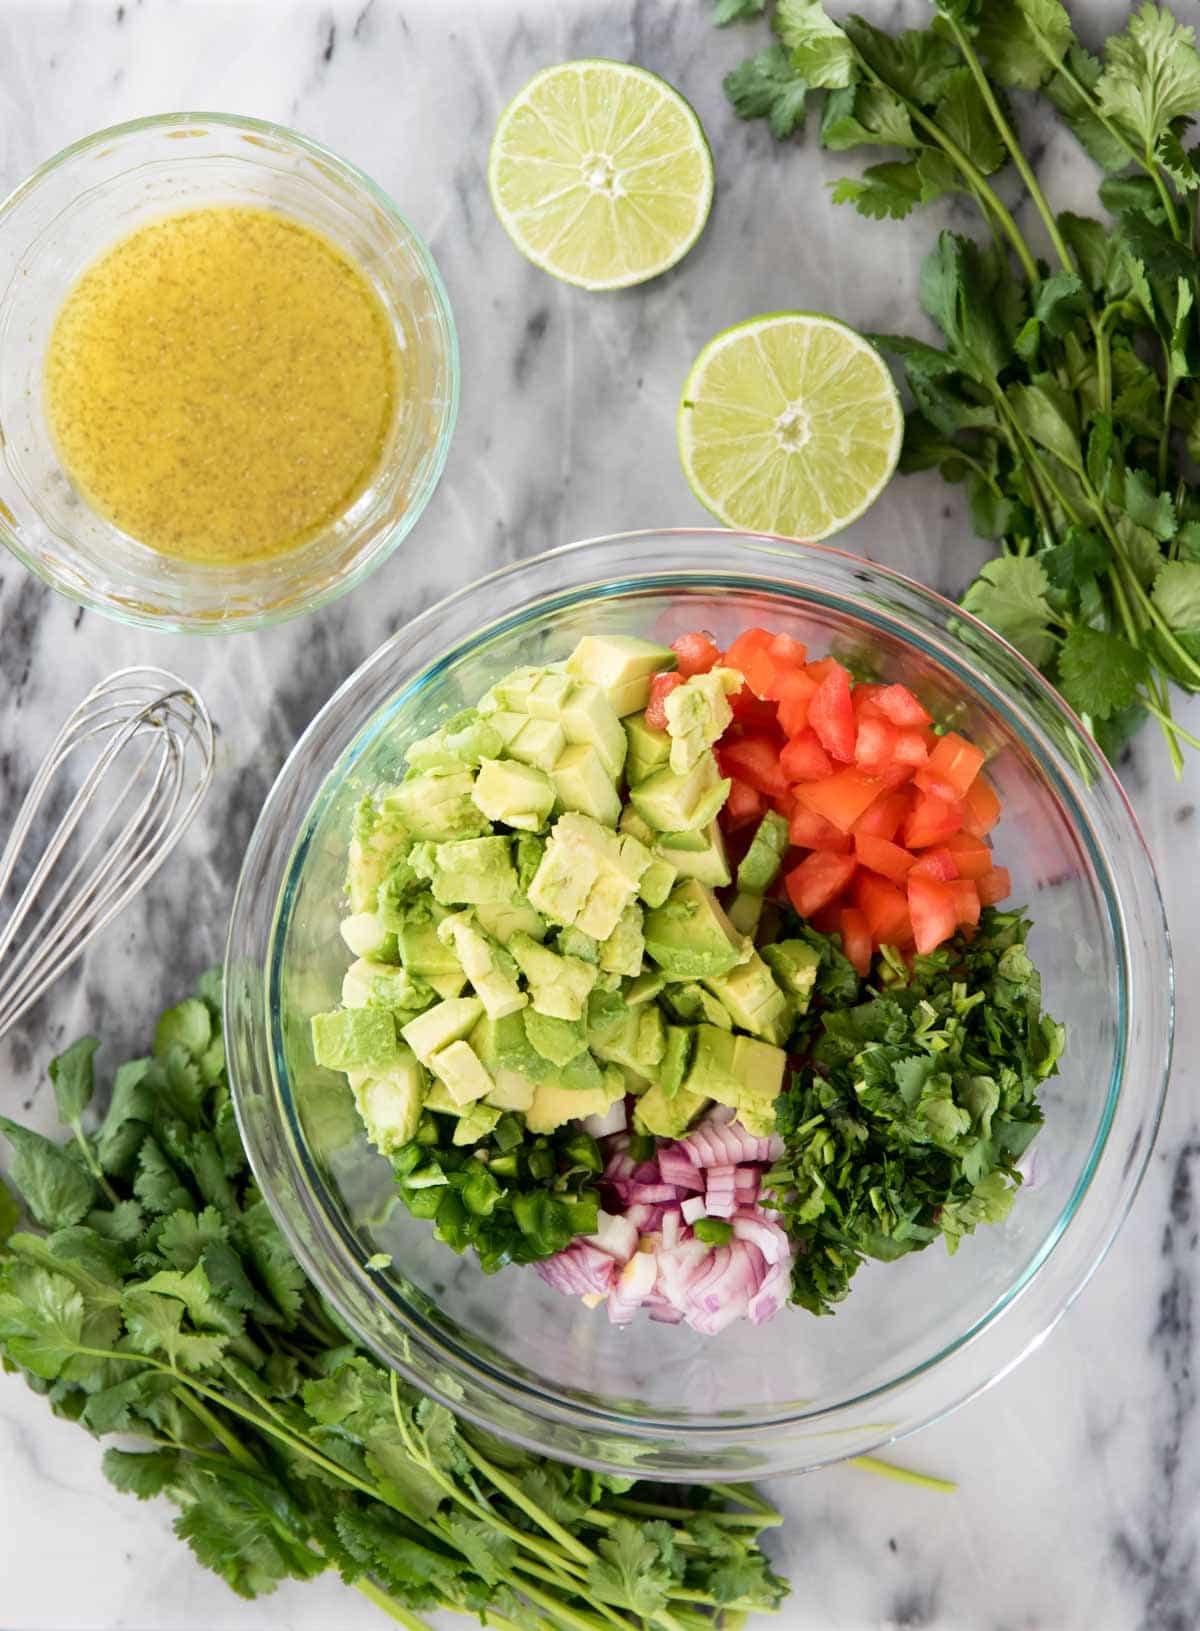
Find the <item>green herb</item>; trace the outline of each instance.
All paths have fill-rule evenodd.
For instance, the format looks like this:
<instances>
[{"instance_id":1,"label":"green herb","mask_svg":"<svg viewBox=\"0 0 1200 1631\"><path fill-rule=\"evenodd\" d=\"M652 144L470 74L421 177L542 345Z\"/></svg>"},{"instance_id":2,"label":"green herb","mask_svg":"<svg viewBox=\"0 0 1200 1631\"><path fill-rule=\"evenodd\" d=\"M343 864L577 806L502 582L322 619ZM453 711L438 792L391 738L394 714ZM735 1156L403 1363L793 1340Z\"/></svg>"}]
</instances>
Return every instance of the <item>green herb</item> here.
<instances>
[{"instance_id":1,"label":"green herb","mask_svg":"<svg viewBox=\"0 0 1200 1631\"><path fill-rule=\"evenodd\" d=\"M13 1151L13 1180L28 1213L46 1232L14 1232L18 1205L0 1182L0 1356L63 1416L98 1434L135 1435L145 1449L108 1449L102 1465L112 1484L142 1500L164 1494L180 1509L174 1528L197 1558L246 1598L334 1569L400 1625L419 1631L422 1611L453 1608L498 1631L644 1631L741 1625L744 1612L776 1607L788 1589L768 1568L757 1538L780 1517L749 1489L666 1489L554 1464L495 1440L409 1388L358 1348L305 1280L253 1183L237 1133L225 1075L217 976L209 975L198 994L161 1017L152 1056L120 1067L99 1130L87 1130L95 1041L75 1044L50 1067L58 1104L72 1137L64 1148L6 1119L0 1126ZM486 1167L475 1161L480 1189L455 1188L463 1207L486 1204ZM592 1152L581 1143L570 1152L577 1166L589 1170Z\"/></svg>"},{"instance_id":2,"label":"green herb","mask_svg":"<svg viewBox=\"0 0 1200 1631\"><path fill-rule=\"evenodd\" d=\"M873 336L904 372L912 396L901 469L934 469L964 486L973 524L1001 552L966 593L965 606L999 630L1058 685L1111 756L1147 715L1159 723L1178 771L1184 744L1200 744L1172 718L1169 685L1200 691L1200 500L1188 477L1200 449L1200 263L1194 251L1200 183L1199 150L1182 142L1200 107L1200 60L1192 33L1165 8L1143 3L1096 59L1081 46L1061 0L933 0L930 27L893 34L854 17L834 22L820 0L778 0L771 20L781 43L732 71L725 86L739 117L764 117L781 139L802 127L813 92L823 93L819 141L833 151L874 148L886 155L858 176L835 182L833 197L874 219L903 219L919 206L957 193L977 207L988 236L981 243L944 231L924 266L919 300L944 339L941 348L896 335ZM1102 170L1097 199L1112 220L1053 210L1019 141L1009 91L1040 92ZM1013 184L1022 188L1052 249L1048 262L1034 252L1017 223ZM726 7L721 20L754 14L748 7Z\"/></svg>"},{"instance_id":3,"label":"green herb","mask_svg":"<svg viewBox=\"0 0 1200 1631\"><path fill-rule=\"evenodd\" d=\"M1037 1094L1043 1079L1056 1073L1064 1039L1063 1028L1041 1013L1040 978L1024 947L1029 924L1018 914L987 908L971 941L962 936L911 965L887 952L877 966L877 984L839 1002L825 1000L807 1058L777 1103L785 1154L766 1177L796 1250L792 1299L815 1313L830 1313L865 1257L892 1261L941 1237L951 1253L978 1224L1005 1218L1021 1179L1016 1165L1042 1123Z\"/></svg>"}]
</instances>

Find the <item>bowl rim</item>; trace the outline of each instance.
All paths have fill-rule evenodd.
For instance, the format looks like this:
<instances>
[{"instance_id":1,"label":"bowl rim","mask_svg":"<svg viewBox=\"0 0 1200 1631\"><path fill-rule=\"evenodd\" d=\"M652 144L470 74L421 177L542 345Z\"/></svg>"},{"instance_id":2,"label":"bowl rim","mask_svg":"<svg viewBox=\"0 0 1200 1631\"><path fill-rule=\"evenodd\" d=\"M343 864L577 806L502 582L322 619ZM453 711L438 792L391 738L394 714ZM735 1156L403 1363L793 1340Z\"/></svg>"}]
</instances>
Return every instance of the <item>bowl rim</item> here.
<instances>
[{"instance_id":1,"label":"bowl rim","mask_svg":"<svg viewBox=\"0 0 1200 1631\"><path fill-rule=\"evenodd\" d=\"M367 681L373 669L388 662L400 643L443 617L450 606L485 596L488 586L590 550L653 539L738 541L788 559L799 550L830 557L857 570L865 569L926 602L930 609L953 617L1023 670L1026 678L1062 721L1090 741L1075 713L1031 663L992 630L945 597L897 571L830 544L806 544L766 534L731 531L717 527L644 528L586 539L508 564L445 597L395 632L339 687L303 735L285 764L259 821L265 823L272 802L296 760L302 759L312 736L345 696ZM551 587L482 624L414 671L363 720L342 732L336 762L324 772L310 801L289 834L291 845L274 909L268 982L271 1067L277 1099L282 1100L292 1154L305 1169L312 1166L288 1102L291 1094L279 1087L278 1074L287 1075L279 1034L278 978L286 900L307 844L307 832L329 795L336 770L340 782L368 741L385 728L393 705L447 660L530 615L533 609L552 614L556 603L595 593L598 600L626 590L666 586L672 581L720 584L720 573L688 566L604 577L598 563L595 583ZM1118 1102L1126 1083L1132 1022L1125 1024L1115 1053L1106 1105L1083 1170L1064 1206L1020 1275L971 1326L932 1354L879 1383L811 1410L788 1409L735 1424L741 1440L751 1440L784 1426L813 1425L845 1411L895 1394L962 1352L1004 1315L1036 1280L1072 1224L1103 1159ZM1120 812L1153 888L1146 906L1156 919L1166 974L1166 1002L1160 1072L1152 1110L1144 1118L1133 1180L1089 1248L1090 1256L1082 1273L1075 1272L1066 1296L999 1368L976 1380L948 1401L908 1422L880 1424L876 1448L940 1418L1005 1375L1048 1335L1103 1260L1135 1197L1157 1134L1169 1075L1173 1035L1173 970L1169 933L1153 863L1136 817L1116 774L1095 749L1109 793L1115 791ZM610 1408L599 1408L508 1376L477 1354L466 1351L412 1308L401 1310L391 1298L390 1313L455 1371L486 1379L484 1389L526 1415L531 1407L540 1421L610 1432L615 1427L628 1438L645 1442L667 1433L702 1448L705 1439L729 1438L731 1423L716 1416L705 1420L625 1415ZM1095 840L1077 800L1056 769L1050 783L1100 878L1123 981L1128 980L1130 943L1110 862ZM1013 706L1024 712L1027 705L1004 693L999 679L977 675L974 686L992 704L1007 702L1008 723L1022 736L1021 722L1012 718ZM495 1423L430 1382L420 1371L408 1377L455 1409L495 1429ZM233 965L236 925L253 842L252 838L231 921L227 968ZM810 584L794 584L796 598L819 602L821 597ZM752 587L753 573L749 564L740 573L733 562L727 575ZM335 1212L322 1211L322 1226L344 1235ZM320 1268L304 1253L306 1264L329 1295ZM506 1434L539 1449L546 1445L505 1428ZM617 1470L617 1464L582 1455L576 1459ZM311 1170L304 1173L308 1191L326 1187L320 1178L314 1186ZM287 1223L264 1184L264 1191L280 1223ZM805 1465L818 1465L842 1458L833 1452ZM376 1300L383 1288L364 1274ZM913 631L903 631L908 644L922 644ZM231 1067L235 1101L242 1117L236 1078ZM247 1138L252 1164L257 1172L252 1135ZM930 647L932 656L944 664L945 653ZM843 1454L862 1453L857 1445ZM891 611L894 624L902 615ZM294 1248L300 1245L288 1230Z\"/></svg>"},{"instance_id":2,"label":"bowl rim","mask_svg":"<svg viewBox=\"0 0 1200 1631\"><path fill-rule=\"evenodd\" d=\"M224 111L187 109L144 115L90 132L52 154L0 199L0 229L15 209L62 165L112 141L150 130L186 127L201 122L280 140L341 172L351 184L365 192L406 237L432 299L444 335L446 380L445 405L429 464L409 505L372 551L333 582L299 602L220 619L156 614L112 601L64 577L24 545L5 505L0 501L0 543L37 578L72 603L97 612L117 623L173 634L225 635L272 627L316 612L355 588L391 557L420 519L444 472L458 417L461 393L461 356L456 324L446 285L430 247L393 198L378 182L351 160L321 142L281 122Z\"/></svg>"}]
</instances>

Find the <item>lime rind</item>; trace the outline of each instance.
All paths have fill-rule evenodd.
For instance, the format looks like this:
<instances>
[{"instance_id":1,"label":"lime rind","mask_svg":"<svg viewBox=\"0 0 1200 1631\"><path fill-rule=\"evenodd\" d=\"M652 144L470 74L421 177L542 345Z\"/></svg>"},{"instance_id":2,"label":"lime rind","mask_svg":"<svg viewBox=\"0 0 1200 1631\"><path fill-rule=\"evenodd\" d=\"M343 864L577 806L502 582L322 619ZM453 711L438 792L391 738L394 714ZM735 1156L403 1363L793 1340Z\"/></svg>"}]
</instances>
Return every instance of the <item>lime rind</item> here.
<instances>
[{"instance_id":1,"label":"lime rind","mask_svg":"<svg viewBox=\"0 0 1200 1631\"><path fill-rule=\"evenodd\" d=\"M853 522L875 501L895 470L903 436L903 413L894 380L878 350L845 324L821 313L770 313L733 326L714 337L696 359L683 389L678 424L680 456L686 478L698 499L725 525L819 542Z\"/></svg>"},{"instance_id":2,"label":"lime rind","mask_svg":"<svg viewBox=\"0 0 1200 1631\"><path fill-rule=\"evenodd\" d=\"M699 119L685 99L659 76L637 66L596 58L555 65L538 72L501 114L489 154L488 181L494 209L510 238L525 257L558 279L589 290L618 289L646 281L673 267L696 242L709 216L713 193L713 160Z\"/></svg>"}]
</instances>

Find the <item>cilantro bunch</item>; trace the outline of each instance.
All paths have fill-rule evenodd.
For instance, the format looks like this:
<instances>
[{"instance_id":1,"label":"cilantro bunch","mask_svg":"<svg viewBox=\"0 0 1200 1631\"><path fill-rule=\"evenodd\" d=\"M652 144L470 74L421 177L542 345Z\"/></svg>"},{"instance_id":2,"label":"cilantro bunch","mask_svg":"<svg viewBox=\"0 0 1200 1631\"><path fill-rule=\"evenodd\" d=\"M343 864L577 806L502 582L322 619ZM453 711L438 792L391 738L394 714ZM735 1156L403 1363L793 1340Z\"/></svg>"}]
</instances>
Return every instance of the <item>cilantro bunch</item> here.
<instances>
[{"instance_id":1,"label":"cilantro bunch","mask_svg":"<svg viewBox=\"0 0 1200 1631\"><path fill-rule=\"evenodd\" d=\"M817 1314L832 1312L864 1258L892 1261L943 1237L950 1252L979 1224L1005 1218L1021 1179L1016 1164L1043 1122L1036 1095L1043 1080L1056 1073L1064 1042L1064 1028L1042 1013L1040 978L1024 947L1029 925L1018 913L986 908L971 941L962 936L911 964L885 951L875 987L826 980L806 1054L776 1108L786 1153L766 1177L796 1250L792 1300Z\"/></svg>"},{"instance_id":2,"label":"cilantro bunch","mask_svg":"<svg viewBox=\"0 0 1200 1631\"><path fill-rule=\"evenodd\" d=\"M1200 262L1195 254L1200 148L1185 149L1186 128L1200 109L1200 62L1191 28L1180 26L1167 8L1145 2L1095 57L1079 42L1061 0L933 0L930 27L893 34L852 16L838 24L818 0L778 0L771 18L780 42L734 69L724 84L739 116L766 119L775 137L787 138L803 126L811 91L824 92L818 139L830 151L879 148L892 155L834 186L834 198L875 219L903 219L919 206L957 194L976 205L986 234L980 241L943 231L922 270L920 304L944 336L941 348L895 335L872 336L905 372L912 398L900 468L930 469L964 485L975 530L1000 550L967 592L964 604L1017 646L1058 685L1111 757L1148 714L1159 723L1178 771L1182 744L1200 745L1172 716L1169 686L1200 690L1200 499L1190 478L1200 455ZM1109 220L1053 210L1023 149L1011 92L1041 95L1104 172L1097 195ZM1017 187L1039 220L1046 258L1027 243L1011 200ZM766 0L715 0L718 23L763 14Z\"/></svg>"},{"instance_id":3,"label":"cilantro bunch","mask_svg":"<svg viewBox=\"0 0 1200 1631\"><path fill-rule=\"evenodd\" d=\"M59 1113L71 1136L63 1146L0 1116L20 1202L0 1183L0 1357L62 1416L96 1435L134 1435L145 1448L107 1450L103 1469L116 1487L144 1499L162 1493L180 1509L174 1528L197 1558L246 1598L334 1570L400 1625L420 1631L422 1610L453 1607L500 1631L691 1631L743 1624L744 1612L775 1607L788 1589L769 1569L757 1540L780 1516L748 1488L666 1489L565 1467L503 1444L410 1389L358 1348L306 1281L253 1182L238 1135L224 1070L217 972L159 1020L152 1056L119 1067L105 1116L90 1128L95 1039L79 1041L50 1066ZM38 1231L16 1232L23 1204Z\"/></svg>"}]
</instances>

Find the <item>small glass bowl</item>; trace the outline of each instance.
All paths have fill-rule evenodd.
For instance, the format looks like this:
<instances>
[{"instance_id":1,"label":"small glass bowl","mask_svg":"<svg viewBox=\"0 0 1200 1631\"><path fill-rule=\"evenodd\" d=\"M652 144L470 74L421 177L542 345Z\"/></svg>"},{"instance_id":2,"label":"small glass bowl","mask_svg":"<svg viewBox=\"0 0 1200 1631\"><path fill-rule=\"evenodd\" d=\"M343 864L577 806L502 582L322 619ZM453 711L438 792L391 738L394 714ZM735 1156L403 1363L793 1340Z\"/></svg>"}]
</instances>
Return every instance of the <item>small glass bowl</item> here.
<instances>
[{"instance_id":1,"label":"small glass bowl","mask_svg":"<svg viewBox=\"0 0 1200 1631\"><path fill-rule=\"evenodd\" d=\"M220 113L170 113L96 132L52 158L0 204L0 540L38 576L71 599L126 622L177 632L222 632L258 627L314 610L357 584L398 546L422 512L443 470L456 415L459 381L457 342L447 296L431 255L387 195L354 166L302 135L266 122ZM59 461L46 421L42 372L50 333L63 300L80 274L116 240L165 215L217 203L272 208L315 229L341 247L368 277L388 315L405 370L403 397L388 445L370 484L345 513L312 540L286 555L260 562L214 565L171 559L134 540L92 509L77 493Z\"/></svg>"},{"instance_id":2,"label":"small glass bowl","mask_svg":"<svg viewBox=\"0 0 1200 1631\"><path fill-rule=\"evenodd\" d=\"M367 1345L419 1387L497 1432L560 1458L644 1476L727 1479L809 1469L877 1448L940 1416L1002 1376L1045 1337L1099 1263L1130 1205L1153 1142L1167 1079L1172 1027L1172 973L1166 925L1153 867L1115 775L1064 703L1013 649L959 608L900 576L838 551L717 530L630 534L554 552L487 578L419 617L385 644L336 693L292 753L267 801L246 855L229 933L225 998L230 1074L242 1129L261 1187L309 1274ZM1004 808L995 847L1034 923L1029 948L1043 974L1045 1007L1068 1027L1062 1074L1044 1085L1045 1120L1008 1221L976 1231L951 1259L940 1244L891 1264L867 1263L832 1319L789 1308L757 1329L739 1321L715 1338L641 1319L623 1330L519 1268L487 1278L472 1259L457 1257L395 1202L391 1166L367 1144L344 1081L313 1064L308 1020L336 1003L348 957L339 934L348 833L362 794L401 776L405 746L516 665L561 659L584 633L631 633L668 641L687 629L710 628L721 643L755 623L871 664L883 676L912 685L932 709L983 745Z\"/></svg>"}]
</instances>

